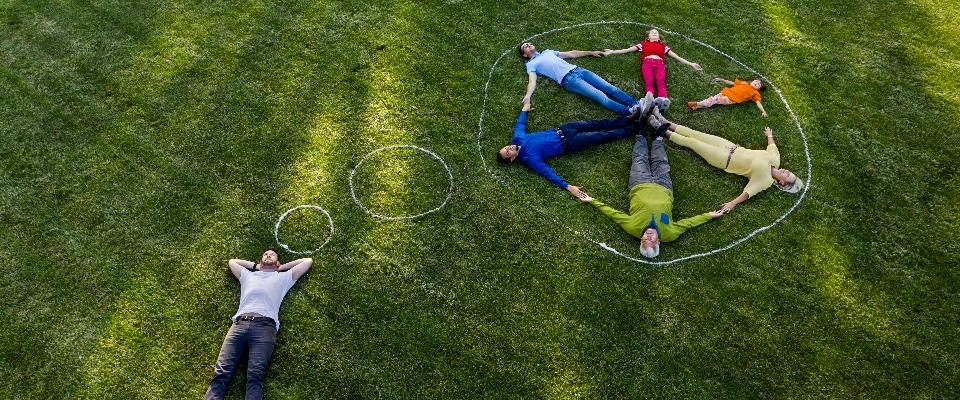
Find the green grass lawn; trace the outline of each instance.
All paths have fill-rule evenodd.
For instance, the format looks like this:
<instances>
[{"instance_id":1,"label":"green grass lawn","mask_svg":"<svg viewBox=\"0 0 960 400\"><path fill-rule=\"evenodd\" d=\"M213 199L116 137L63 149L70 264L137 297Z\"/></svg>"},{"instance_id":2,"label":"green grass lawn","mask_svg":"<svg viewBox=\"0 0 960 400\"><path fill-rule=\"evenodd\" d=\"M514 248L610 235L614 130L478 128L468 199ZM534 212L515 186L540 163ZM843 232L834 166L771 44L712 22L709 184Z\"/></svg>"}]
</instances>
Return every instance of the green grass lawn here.
<instances>
[{"instance_id":1,"label":"green grass lawn","mask_svg":"<svg viewBox=\"0 0 960 400\"><path fill-rule=\"evenodd\" d=\"M225 265L230 257L253 259L274 243L274 225L283 211L301 204L320 204L334 219L335 234L284 302L277 348L267 378L268 398L955 398L960 392L960 209L960 4L934 1L653 1L649 2L285 1L280 2L44 1L0 0L0 256L4 278L0 284L0 398L180 399L201 397L238 300L239 286ZM812 187L800 207L779 225L722 254L661 266L631 262L588 242L586 236L637 257L637 242L592 207L582 204L525 168L495 165L492 153L509 140L526 79L521 60L510 53L492 71L480 149L488 159L483 166L476 150L484 85L494 60L525 38L557 27L602 20L629 20L660 26L710 43L767 76L782 91L806 132L812 156ZM667 34L668 45L706 70L701 74L670 60L667 65L674 120L754 148L764 147L763 126L773 126L785 165L807 178L800 134L777 95L765 92L766 120L751 104L690 113L682 103L717 92L712 76L752 78L744 68L701 46ZM421 218L391 222L372 218L352 201L347 178L365 153L399 143L429 148L450 164L455 192L446 207ZM355 173L356 194L373 212L396 215L423 212L443 202L450 184L442 164L413 149L374 154ZM781 216L797 198L772 189L662 248L662 260L722 247ZM630 139L552 161L559 174L615 207L626 209ZM715 170L688 150L670 147L678 219L715 208L738 194L746 180ZM529 127L544 130L569 120L612 117L612 112L541 77ZM601 25L556 32L537 39L538 48L583 49L622 48L639 40L641 29L631 25ZM278 233L295 250L322 244L330 228L319 212L292 213ZM642 88L636 56L574 61L636 95ZM242 399L244 377L241 372L227 397Z\"/></svg>"}]
</instances>

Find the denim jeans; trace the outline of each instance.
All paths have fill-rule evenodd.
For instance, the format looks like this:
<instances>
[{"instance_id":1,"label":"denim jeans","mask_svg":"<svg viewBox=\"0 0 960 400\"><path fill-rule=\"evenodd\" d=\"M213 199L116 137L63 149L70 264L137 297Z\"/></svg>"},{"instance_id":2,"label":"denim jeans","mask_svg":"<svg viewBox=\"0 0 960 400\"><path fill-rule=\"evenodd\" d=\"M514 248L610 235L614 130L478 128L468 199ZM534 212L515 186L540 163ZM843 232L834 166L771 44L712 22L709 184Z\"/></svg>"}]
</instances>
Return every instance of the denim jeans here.
<instances>
[{"instance_id":1,"label":"denim jeans","mask_svg":"<svg viewBox=\"0 0 960 400\"><path fill-rule=\"evenodd\" d=\"M214 369L214 376L204 397L206 400L223 398L236 369L244 355L248 355L247 369L246 396L247 400L263 398L263 381L269 361L272 356L276 342L276 325L270 318L263 318L252 321L239 320L232 325L225 337Z\"/></svg>"},{"instance_id":2,"label":"denim jeans","mask_svg":"<svg viewBox=\"0 0 960 400\"><path fill-rule=\"evenodd\" d=\"M666 151L666 146L663 139L653 141L652 148L648 155L646 138L638 134L636 142L633 148L632 161L628 184L628 191L638 184L649 183L655 183L665 187L672 191L672 182L669 175L670 169Z\"/></svg>"},{"instance_id":3,"label":"denim jeans","mask_svg":"<svg viewBox=\"0 0 960 400\"><path fill-rule=\"evenodd\" d=\"M630 115L629 107L637 103L636 99L606 81L591 71L577 67L569 72L561 81L561 86L568 90L582 95L592 99L598 102L605 107L621 115Z\"/></svg>"},{"instance_id":4,"label":"denim jeans","mask_svg":"<svg viewBox=\"0 0 960 400\"><path fill-rule=\"evenodd\" d=\"M635 135L641 127L624 117L613 119L609 119L571 122L560 126L559 128L564 134L566 145L566 153L574 153L595 145L612 141L625 137Z\"/></svg>"}]
</instances>

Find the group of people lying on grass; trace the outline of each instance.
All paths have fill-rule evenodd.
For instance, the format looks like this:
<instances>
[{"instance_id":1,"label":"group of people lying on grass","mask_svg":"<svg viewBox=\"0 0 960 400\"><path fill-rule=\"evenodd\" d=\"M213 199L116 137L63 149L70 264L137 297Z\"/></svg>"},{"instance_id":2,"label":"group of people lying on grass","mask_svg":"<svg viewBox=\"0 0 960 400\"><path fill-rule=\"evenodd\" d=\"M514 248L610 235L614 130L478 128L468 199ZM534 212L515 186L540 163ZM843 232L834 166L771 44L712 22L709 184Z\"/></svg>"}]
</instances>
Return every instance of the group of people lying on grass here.
<instances>
[{"instance_id":1,"label":"group of people lying on grass","mask_svg":"<svg viewBox=\"0 0 960 400\"><path fill-rule=\"evenodd\" d=\"M659 255L659 243L673 241L688 229L725 214L744 201L773 185L792 193L799 191L803 184L791 171L779 168L780 157L770 129L765 129L768 145L766 150L749 150L720 137L706 134L668 121L662 114L670 105L665 86L664 57L668 55L697 70L703 70L698 64L686 61L664 44L656 30L650 30L643 42L622 50L560 52L549 50L538 53L531 43L520 45L520 53L527 61L529 81L511 143L498 152L497 159L504 163L519 161L584 202L593 204L630 234L641 239L641 253L649 258ZM275 347L279 325L278 312L285 293L311 268L313 260L305 257L281 265L277 252L268 248L257 262L235 259L228 261L229 268L241 285L240 304L222 344L214 369L214 374L204 399L222 399L236 370L246 357L246 399L263 398L263 380ZM544 162L548 158L577 152L589 147L629 136L636 136L628 182L630 194L630 214L624 213L610 207L562 179ZM749 178L742 194L724 204L721 209L678 221L672 218L673 190L664 138L676 144L693 150L713 166ZM526 123L538 74L550 77L566 89L593 99L622 116L614 119L571 122L552 129L528 133ZM638 101L591 72L568 63L565 59L587 56L606 56L640 51L646 96ZM767 115L760 102L763 85L759 80L749 82L720 80L731 86L702 101L687 103L691 110L754 100L763 115ZM643 129L645 124L652 128L650 150Z\"/></svg>"},{"instance_id":2,"label":"group of people lying on grass","mask_svg":"<svg viewBox=\"0 0 960 400\"><path fill-rule=\"evenodd\" d=\"M507 164L518 161L582 201L593 204L631 235L641 240L641 255L652 258L659 254L660 243L675 240L688 229L725 214L741 203L773 185L786 192L797 193L804 183L789 170L780 168L780 155L770 128L763 129L768 143L765 150L747 149L721 137L710 135L675 123L662 116L671 104L666 91L664 60L667 55L699 71L703 67L684 59L665 45L656 29L651 29L639 44L620 50L588 51L565 51L545 50L539 53L532 43L523 43L519 48L520 55L525 59L529 79L511 143L497 151L497 161ZM580 151L589 147L629 136L636 136L628 182L630 214L618 211L585 193L580 187L570 185L546 164L546 159ZM673 190L664 139L694 151L713 167L749 178L741 194L727 202L718 210L677 221L672 218ZM564 88L592 99L622 116L614 119L570 122L554 128L528 133L526 121L538 75L544 75L560 84ZM569 63L566 59L588 56L600 57L640 51L642 63L641 68L646 95L639 101L592 72ZM700 101L686 103L691 110L754 101L764 118L767 114L762 105L760 91L766 89L761 81L715 79L728 85L717 94ZM648 135L644 130L644 124L653 130ZM652 140L649 151L646 135Z\"/></svg>"}]
</instances>

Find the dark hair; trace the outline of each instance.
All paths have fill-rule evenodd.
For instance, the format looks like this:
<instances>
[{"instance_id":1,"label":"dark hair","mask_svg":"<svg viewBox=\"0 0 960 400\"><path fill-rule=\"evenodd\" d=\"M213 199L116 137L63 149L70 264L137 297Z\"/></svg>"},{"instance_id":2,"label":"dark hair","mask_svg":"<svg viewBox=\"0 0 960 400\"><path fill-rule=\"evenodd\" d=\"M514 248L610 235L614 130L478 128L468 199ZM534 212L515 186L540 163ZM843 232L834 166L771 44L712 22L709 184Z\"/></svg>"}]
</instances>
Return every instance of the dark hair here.
<instances>
[{"instance_id":1,"label":"dark hair","mask_svg":"<svg viewBox=\"0 0 960 400\"><path fill-rule=\"evenodd\" d=\"M497 150L496 157L497 161L502 164L508 164L512 161L511 160L504 157L502 155L499 150L498 152Z\"/></svg>"},{"instance_id":2,"label":"dark hair","mask_svg":"<svg viewBox=\"0 0 960 400\"><path fill-rule=\"evenodd\" d=\"M760 81L760 86L759 91L765 91L766 87L767 88L765 83L761 80Z\"/></svg>"}]
</instances>

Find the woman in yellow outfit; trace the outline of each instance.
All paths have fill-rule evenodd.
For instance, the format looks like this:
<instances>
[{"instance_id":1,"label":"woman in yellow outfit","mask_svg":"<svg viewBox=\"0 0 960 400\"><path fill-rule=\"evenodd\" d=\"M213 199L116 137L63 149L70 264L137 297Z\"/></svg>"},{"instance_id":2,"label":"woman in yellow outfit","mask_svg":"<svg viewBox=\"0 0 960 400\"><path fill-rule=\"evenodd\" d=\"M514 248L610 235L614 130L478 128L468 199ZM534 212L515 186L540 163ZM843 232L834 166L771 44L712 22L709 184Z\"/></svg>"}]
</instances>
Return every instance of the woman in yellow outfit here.
<instances>
[{"instance_id":1,"label":"woman in yellow outfit","mask_svg":"<svg viewBox=\"0 0 960 400\"><path fill-rule=\"evenodd\" d=\"M649 124L657 130L657 135L662 135L678 145L689 148L695 152L711 165L724 171L747 177L749 180L741 195L723 204L720 212L727 213L739 204L775 184L781 190L791 193L797 193L803 186L803 181L790 171L780 167L780 155L773 138L772 130L768 127L764 130L768 144L766 150L753 150L742 147L726 139L694 130L674 123L664 118L656 108L649 119Z\"/></svg>"}]
</instances>

